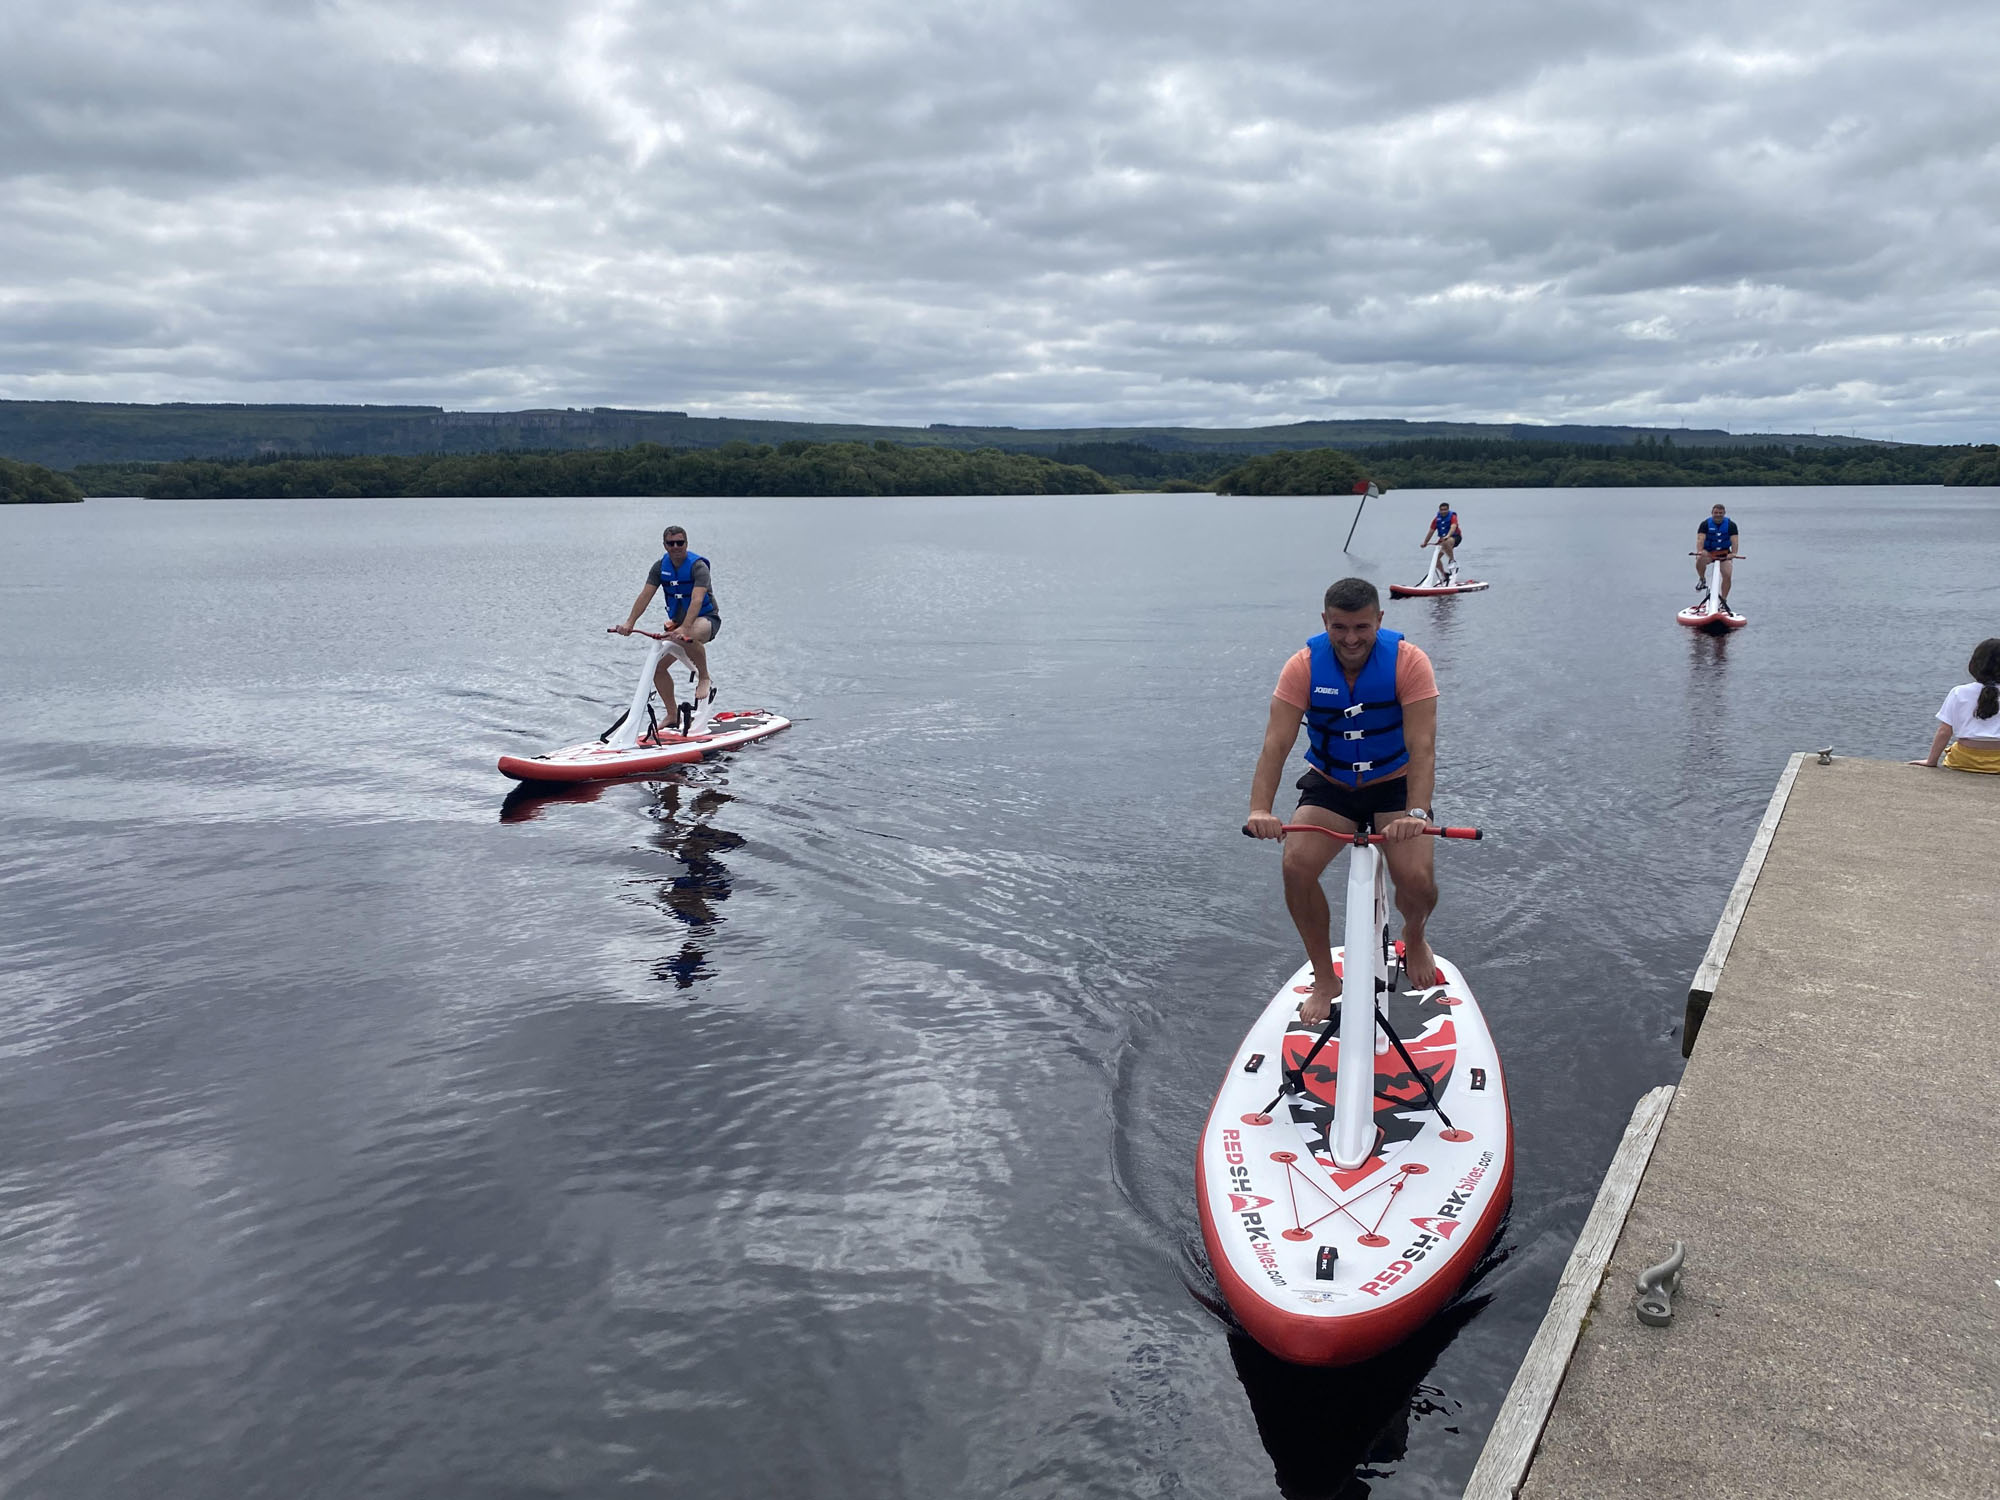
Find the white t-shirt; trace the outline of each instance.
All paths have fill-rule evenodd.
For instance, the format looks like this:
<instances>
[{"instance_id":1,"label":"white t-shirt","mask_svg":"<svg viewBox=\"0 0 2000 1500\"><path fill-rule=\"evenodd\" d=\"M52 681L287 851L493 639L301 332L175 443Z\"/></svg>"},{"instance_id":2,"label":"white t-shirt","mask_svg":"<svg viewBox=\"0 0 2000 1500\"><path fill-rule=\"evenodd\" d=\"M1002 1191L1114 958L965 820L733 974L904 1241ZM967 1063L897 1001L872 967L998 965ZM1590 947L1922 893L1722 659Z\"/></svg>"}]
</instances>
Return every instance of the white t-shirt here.
<instances>
[{"instance_id":1,"label":"white t-shirt","mask_svg":"<svg viewBox=\"0 0 2000 1500\"><path fill-rule=\"evenodd\" d=\"M1977 700L1982 690L1981 684L1974 682L1954 687L1947 696L1936 716L1939 721L1949 726L1957 738L1988 739L2000 740L2000 714L1987 718L1975 717Z\"/></svg>"}]
</instances>

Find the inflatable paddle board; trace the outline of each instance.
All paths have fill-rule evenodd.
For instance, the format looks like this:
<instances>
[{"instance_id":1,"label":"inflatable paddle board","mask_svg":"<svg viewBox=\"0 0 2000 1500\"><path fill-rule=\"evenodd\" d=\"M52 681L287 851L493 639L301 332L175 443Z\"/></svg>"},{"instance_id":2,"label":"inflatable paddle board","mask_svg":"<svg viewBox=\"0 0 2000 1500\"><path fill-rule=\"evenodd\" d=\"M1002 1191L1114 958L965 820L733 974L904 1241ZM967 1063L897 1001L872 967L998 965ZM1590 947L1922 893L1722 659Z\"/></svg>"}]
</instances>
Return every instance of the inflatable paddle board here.
<instances>
[{"instance_id":1,"label":"inflatable paddle board","mask_svg":"<svg viewBox=\"0 0 2000 1500\"><path fill-rule=\"evenodd\" d=\"M632 701L623 715L597 739L533 757L502 755L497 762L500 772L519 781L593 781L641 775L699 761L716 752L735 748L791 727L791 720L765 709L718 711L696 715L681 733L652 723L651 704L654 670L663 655L687 661L682 645L654 632L634 631L655 641L642 666Z\"/></svg>"},{"instance_id":2,"label":"inflatable paddle board","mask_svg":"<svg viewBox=\"0 0 2000 1500\"><path fill-rule=\"evenodd\" d=\"M1433 552L1428 572L1414 585L1390 584L1390 597L1437 597L1485 590L1490 587L1489 583L1463 577L1455 564L1449 567L1444 566L1442 551ZM1426 543L1434 547L1436 543Z\"/></svg>"},{"instance_id":3,"label":"inflatable paddle board","mask_svg":"<svg viewBox=\"0 0 2000 1500\"><path fill-rule=\"evenodd\" d=\"M791 727L791 720L763 709L714 713L710 732L683 735L664 730L624 746L597 739L534 757L500 756L497 767L503 774L522 781L587 781L645 774L676 765L696 763L716 752L735 748Z\"/></svg>"},{"instance_id":4,"label":"inflatable paddle board","mask_svg":"<svg viewBox=\"0 0 2000 1500\"><path fill-rule=\"evenodd\" d=\"M1487 590L1491 585L1487 582L1468 579L1462 582L1435 587L1427 587L1420 585L1410 585L1390 584L1391 597L1439 597Z\"/></svg>"},{"instance_id":5,"label":"inflatable paddle board","mask_svg":"<svg viewBox=\"0 0 2000 1500\"><path fill-rule=\"evenodd\" d=\"M1420 990L1377 984L1383 958L1366 913L1378 910L1379 872L1356 860L1349 874L1350 945L1334 950L1346 993L1334 1024L1308 1028L1297 1017L1313 976L1308 963L1268 1003L1234 1056L1201 1136L1196 1191L1204 1240L1221 1295L1242 1327L1269 1352L1299 1365L1347 1365L1371 1358L1409 1337L1450 1302L1493 1240L1510 1203L1513 1171L1511 1119L1501 1066L1490 1031L1461 971L1439 959L1439 983ZM1380 993L1379 1018L1350 998ZM1376 865L1373 848L1355 850Z\"/></svg>"},{"instance_id":6,"label":"inflatable paddle board","mask_svg":"<svg viewBox=\"0 0 2000 1500\"><path fill-rule=\"evenodd\" d=\"M1702 630L1711 634L1720 634L1743 628L1748 620L1739 613L1721 606L1719 602L1719 562L1710 562L1705 570L1704 595L1696 604L1678 612L1676 618L1681 625Z\"/></svg>"}]
</instances>

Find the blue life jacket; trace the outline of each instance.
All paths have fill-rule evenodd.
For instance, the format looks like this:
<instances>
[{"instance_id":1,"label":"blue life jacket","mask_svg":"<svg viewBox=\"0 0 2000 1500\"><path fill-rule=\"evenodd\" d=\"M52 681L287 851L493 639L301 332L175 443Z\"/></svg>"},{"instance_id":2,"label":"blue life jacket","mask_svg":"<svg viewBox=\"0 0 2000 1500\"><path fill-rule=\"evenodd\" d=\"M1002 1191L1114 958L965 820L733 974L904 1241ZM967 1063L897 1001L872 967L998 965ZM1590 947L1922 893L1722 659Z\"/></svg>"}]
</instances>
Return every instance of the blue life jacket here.
<instances>
[{"instance_id":1,"label":"blue life jacket","mask_svg":"<svg viewBox=\"0 0 2000 1500\"><path fill-rule=\"evenodd\" d=\"M1711 552L1728 552L1730 548L1730 533L1734 522L1726 517L1719 521L1711 517L1701 523L1701 529L1704 534L1703 550Z\"/></svg>"},{"instance_id":2,"label":"blue life jacket","mask_svg":"<svg viewBox=\"0 0 2000 1500\"><path fill-rule=\"evenodd\" d=\"M664 592L666 609L670 620L679 624L692 597L694 568L697 563L707 563L707 559L689 550L677 571L669 554L663 555L657 569L657 579ZM714 590L712 586L706 591L699 614L704 617L718 617Z\"/></svg>"},{"instance_id":3,"label":"blue life jacket","mask_svg":"<svg viewBox=\"0 0 2000 1500\"><path fill-rule=\"evenodd\" d=\"M1308 764L1332 782L1352 787L1404 766L1409 758L1403 735L1403 713L1396 695L1396 667L1402 635L1387 629L1378 631L1374 649L1351 687L1325 632L1310 639L1311 685L1306 720L1309 742L1305 757Z\"/></svg>"},{"instance_id":4,"label":"blue life jacket","mask_svg":"<svg viewBox=\"0 0 2000 1500\"><path fill-rule=\"evenodd\" d=\"M1441 539L1448 539L1459 530L1457 513L1449 510L1444 516L1435 518L1436 534Z\"/></svg>"}]
</instances>

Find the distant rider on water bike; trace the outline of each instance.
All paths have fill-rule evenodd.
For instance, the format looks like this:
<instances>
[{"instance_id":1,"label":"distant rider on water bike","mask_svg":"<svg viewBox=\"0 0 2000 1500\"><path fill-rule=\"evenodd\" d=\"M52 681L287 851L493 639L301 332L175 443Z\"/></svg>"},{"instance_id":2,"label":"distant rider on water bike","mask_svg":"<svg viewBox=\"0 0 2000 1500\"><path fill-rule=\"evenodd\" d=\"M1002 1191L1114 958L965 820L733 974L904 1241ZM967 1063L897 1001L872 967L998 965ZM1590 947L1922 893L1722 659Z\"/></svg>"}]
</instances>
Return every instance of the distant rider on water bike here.
<instances>
[{"instance_id":1,"label":"distant rider on water bike","mask_svg":"<svg viewBox=\"0 0 2000 1500\"><path fill-rule=\"evenodd\" d=\"M1447 502L1441 502L1427 529L1420 547L1429 546L1434 536L1440 551L1439 577L1449 578L1455 573L1455 547L1463 540L1457 514Z\"/></svg>"},{"instance_id":2,"label":"distant rider on water bike","mask_svg":"<svg viewBox=\"0 0 2000 1500\"><path fill-rule=\"evenodd\" d=\"M1728 602L1732 573L1732 560L1739 555L1737 543L1739 531L1736 521L1727 517L1725 505L1718 503L1712 507L1710 518L1698 525L1698 545L1694 556L1700 593L1707 594L1706 569L1711 562L1721 562L1719 596L1715 604L1724 613L1730 613Z\"/></svg>"},{"instance_id":3,"label":"distant rider on water bike","mask_svg":"<svg viewBox=\"0 0 2000 1500\"><path fill-rule=\"evenodd\" d=\"M664 556L649 569L646 581L624 622L611 628L617 633L629 636L657 592L664 590L669 626L666 635L683 646L695 674L693 710L696 721L704 718L716 695L707 664L706 645L719 633L720 621L708 559L689 551L685 528L670 525L663 531ZM669 657L663 656L655 670L654 682L665 707L668 725L677 725L679 712Z\"/></svg>"}]
</instances>

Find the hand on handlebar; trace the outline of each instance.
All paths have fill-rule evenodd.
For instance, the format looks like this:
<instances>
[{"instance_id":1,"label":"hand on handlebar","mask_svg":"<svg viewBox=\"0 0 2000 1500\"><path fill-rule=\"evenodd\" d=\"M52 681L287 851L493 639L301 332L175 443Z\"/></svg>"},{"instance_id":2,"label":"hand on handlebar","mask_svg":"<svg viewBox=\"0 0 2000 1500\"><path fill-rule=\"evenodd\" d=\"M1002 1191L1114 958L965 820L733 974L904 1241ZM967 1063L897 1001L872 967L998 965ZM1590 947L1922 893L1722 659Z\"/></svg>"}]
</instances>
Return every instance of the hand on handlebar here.
<instances>
[{"instance_id":1,"label":"hand on handlebar","mask_svg":"<svg viewBox=\"0 0 2000 1500\"><path fill-rule=\"evenodd\" d=\"M609 627L609 632L629 636L632 632L634 627L629 621Z\"/></svg>"},{"instance_id":2,"label":"hand on handlebar","mask_svg":"<svg viewBox=\"0 0 2000 1500\"><path fill-rule=\"evenodd\" d=\"M1270 840L1281 840L1285 837L1282 820L1271 813L1252 813L1248 816L1243 830L1252 837Z\"/></svg>"},{"instance_id":3,"label":"hand on handlebar","mask_svg":"<svg viewBox=\"0 0 2000 1500\"><path fill-rule=\"evenodd\" d=\"M1425 835L1429 826L1424 820L1405 813L1398 813L1376 831L1376 838L1386 842L1399 842Z\"/></svg>"}]
</instances>

